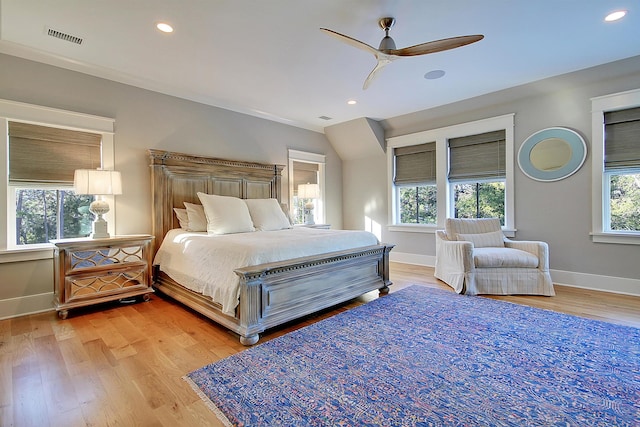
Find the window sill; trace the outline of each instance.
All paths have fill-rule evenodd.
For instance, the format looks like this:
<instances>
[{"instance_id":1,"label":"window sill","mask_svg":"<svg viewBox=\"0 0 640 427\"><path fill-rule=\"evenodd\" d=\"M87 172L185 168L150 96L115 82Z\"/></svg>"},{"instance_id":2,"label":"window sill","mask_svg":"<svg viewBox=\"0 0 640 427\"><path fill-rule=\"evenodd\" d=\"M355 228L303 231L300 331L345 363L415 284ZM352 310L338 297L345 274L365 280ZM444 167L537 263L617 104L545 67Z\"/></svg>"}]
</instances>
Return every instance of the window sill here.
<instances>
[{"instance_id":1,"label":"window sill","mask_svg":"<svg viewBox=\"0 0 640 427\"><path fill-rule=\"evenodd\" d=\"M53 245L47 244L39 245L35 247L15 249L10 249L0 250L0 264L4 263L8 263L49 259L53 259Z\"/></svg>"},{"instance_id":2,"label":"window sill","mask_svg":"<svg viewBox=\"0 0 640 427\"><path fill-rule=\"evenodd\" d=\"M426 233L435 234L436 230L439 229L436 225L416 224L396 224L392 225L388 225L386 230L393 232L401 232L422 233Z\"/></svg>"},{"instance_id":3,"label":"window sill","mask_svg":"<svg viewBox=\"0 0 640 427\"><path fill-rule=\"evenodd\" d=\"M640 245L640 233L636 232L622 233L613 233L593 232L590 233L593 243L599 243L622 244Z\"/></svg>"}]
</instances>

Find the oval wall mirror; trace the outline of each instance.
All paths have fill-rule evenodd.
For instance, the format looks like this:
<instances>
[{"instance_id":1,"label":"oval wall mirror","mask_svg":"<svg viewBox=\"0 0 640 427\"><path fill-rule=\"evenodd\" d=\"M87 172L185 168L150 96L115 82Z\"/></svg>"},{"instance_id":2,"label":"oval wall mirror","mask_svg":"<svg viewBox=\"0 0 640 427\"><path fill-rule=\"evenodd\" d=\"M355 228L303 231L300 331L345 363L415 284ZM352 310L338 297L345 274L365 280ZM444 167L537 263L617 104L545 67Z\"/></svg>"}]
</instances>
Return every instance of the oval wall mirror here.
<instances>
[{"instance_id":1,"label":"oval wall mirror","mask_svg":"<svg viewBox=\"0 0 640 427\"><path fill-rule=\"evenodd\" d=\"M570 129L559 127L554 127L541 130L528 137L519 149L518 156L518 164L523 173L533 179L540 181L554 181L566 178L579 170L586 158L587 147L584 139L576 132Z\"/></svg>"}]
</instances>

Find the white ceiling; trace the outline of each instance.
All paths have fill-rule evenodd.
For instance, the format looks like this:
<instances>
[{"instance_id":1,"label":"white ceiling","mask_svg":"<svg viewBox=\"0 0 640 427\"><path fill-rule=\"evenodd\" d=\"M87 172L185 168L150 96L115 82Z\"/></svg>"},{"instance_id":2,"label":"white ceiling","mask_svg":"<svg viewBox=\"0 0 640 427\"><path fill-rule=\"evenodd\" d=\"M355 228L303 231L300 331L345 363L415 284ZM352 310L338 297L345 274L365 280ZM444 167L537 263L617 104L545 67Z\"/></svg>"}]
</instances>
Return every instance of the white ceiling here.
<instances>
[{"instance_id":1,"label":"white ceiling","mask_svg":"<svg viewBox=\"0 0 640 427\"><path fill-rule=\"evenodd\" d=\"M363 117L381 120L445 104L620 59L640 55L640 2L633 0L233 0L0 0L0 48L1 52L308 129L322 132L324 127ZM361 90L363 82L376 63L373 55L325 35L318 29L324 26L377 47L384 34L376 22L385 15L397 18L391 34L399 48L438 39L471 34L484 34L484 41L445 52L399 59L386 67L366 91ZM83 38L81 46L45 35L45 27ZM628 15L621 21L605 24L603 16L616 9L628 9ZM157 21L168 21L176 30L170 35L154 29ZM445 77L427 81L423 75L432 70L445 70ZM355 106L346 105L349 98L359 101Z\"/></svg>"}]
</instances>

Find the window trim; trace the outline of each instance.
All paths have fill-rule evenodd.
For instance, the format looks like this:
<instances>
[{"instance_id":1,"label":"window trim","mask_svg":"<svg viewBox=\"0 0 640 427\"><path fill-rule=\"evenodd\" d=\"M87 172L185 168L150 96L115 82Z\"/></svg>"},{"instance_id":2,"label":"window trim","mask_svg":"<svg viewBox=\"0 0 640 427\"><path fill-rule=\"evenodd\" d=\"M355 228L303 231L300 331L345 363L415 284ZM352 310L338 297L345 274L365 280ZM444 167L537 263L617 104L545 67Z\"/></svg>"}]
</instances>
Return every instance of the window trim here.
<instances>
[{"instance_id":1,"label":"window trim","mask_svg":"<svg viewBox=\"0 0 640 427\"><path fill-rule=\"evenodd\" d=\"M608 188L607 175L604 169L604 150L605 146L604 117L604 112L637 107L640 106L640 89L633 90L597 97L591 98L592 108L592 160L592 229L590 234L593 242L600 243L629 244L640 244L640 232L607 231L605 227L605 221L608 217L607 188Z\"/></svg>"},{"instance_id":2,"label":"window trim","mask_svg":"<svg viewBox=\"0 0 640 427\"><path fill-rule=\"evenodd\" d=\"M34 254L38 253L45 258L50 258L53 245L49 244L30 245L18 246L8 240L11 224L15 224L15 211L10 208L8 193L10 189L7 170L8 160L8 121L17 121L41 125L102 134L102 164L104 169L113 169L115 161L114 150L114 133L115 119L24 103L0 99L0 174L2 178L0 185L0 211L5 212L7 220L0 224L0 262L13 262L17 260L23 260L19 253L25 253L25 259L34 259ZM105 197L111 207L110 212L106 215L109 226L109 232L115 235L115 205L113 196ZM37 252L43 249L46 251Z\"/></svg>"},{"instance_id":3,"label":"window trim","mask_svg":"<svg viewBox=\"0 0 640 427\"><path fill-rule=\"evenodd\" d=\"M326 191L325 174L326 156L321 154L301 151L292 149L288 149L288 188L289 196L288 198L289 204L288 208L291 214L294 203L294 184L293 169L294 161L318 164L318 182L320 189L320 195L317 204L314 208L314 216L317 223L326 223Z\"/></svg>"},{"instance_id":4,"label":"window trim","mask_svg":"<svg viewBox=\"0 0 640 427\"><path fill-rule=\"evenodd\" d=\"M506 158L505 189L505 224L503 230L507 236L512 236L515 231L514 168L514 123L515 113L500 116L399 136L387 139L387 163L388 201L389 209L388 214L389 222L387 226L389 231L398 231L435 233L435 229L444 229L445 219L451 215L450 188L447 177L448 169L448 156L447 139L504 129L505 133L505 154ZM437 225L418 224L406 225L398 222L398 211L393 180L393 148L420 144L428 141L436 141L436 180L438 205L437 210Z\"/></svg>"}]
</instances>

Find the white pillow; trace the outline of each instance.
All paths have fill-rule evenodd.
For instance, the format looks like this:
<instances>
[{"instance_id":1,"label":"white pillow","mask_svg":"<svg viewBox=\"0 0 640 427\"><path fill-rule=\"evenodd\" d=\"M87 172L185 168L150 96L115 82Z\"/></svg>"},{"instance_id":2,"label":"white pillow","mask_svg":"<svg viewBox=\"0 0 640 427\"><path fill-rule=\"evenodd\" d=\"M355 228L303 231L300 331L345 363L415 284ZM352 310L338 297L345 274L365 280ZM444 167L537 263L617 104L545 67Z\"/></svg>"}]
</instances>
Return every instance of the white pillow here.
<instances>
[{"instance_id":1,"label":"white pillow","mask_svg":"<svg viewBox=\"0 0 640 427\"><path fill-rule=\"evenodd\" d=\"M228 234L255 231L248 208L242 199L234 197L211 195L199 192L197 194L204 208L205 215L207 220L207 230L209 234Z\"/></svg>"},{"instance_id":2,"label":"white pillow","mask_svg":"<svg viewBox=\"0 0 640 427\"><path fill-rule=\"evenodd\" d=\"M291 228L290 222L276 199L270 198L272 199L245 199L244 201L248 208L254 227L259 231L271 231Z\"/></svg>"},{"instance_id":3,"label":"white pillow","mask_svg":"<svg viewBox=\"0 0 640 427\"><path fill-rule=\"evenodd\" d=\"M207 221L204 210L203 206L201 205L184 202L186 209L188 217L188 227L185 229L188 231L198 232L207 231Z\"/></svg>"},{"instance_id":4,"label":"white pillow","mask_svg":"<svg viewBox=\"0 0 640 427\"><path fill-rule=\"evenodd\" d=\"M504 237L501 231L490 232L477 234L457 234L457 241L468 241L473 243L474 247L478 248L485 247L504 247Z\"/></svg>"},{"instance_id":5,"label":"white pillow","mask_svg":"<svg viewBox=\"0 0 640 427\"><path fill-rule=\"evenodd\" d=\"M180 226L180 228L187 230L189 227L189 222L187 210L182 208L175 208L173 209L178 219Z\"/></svg>"}]
</instances>

